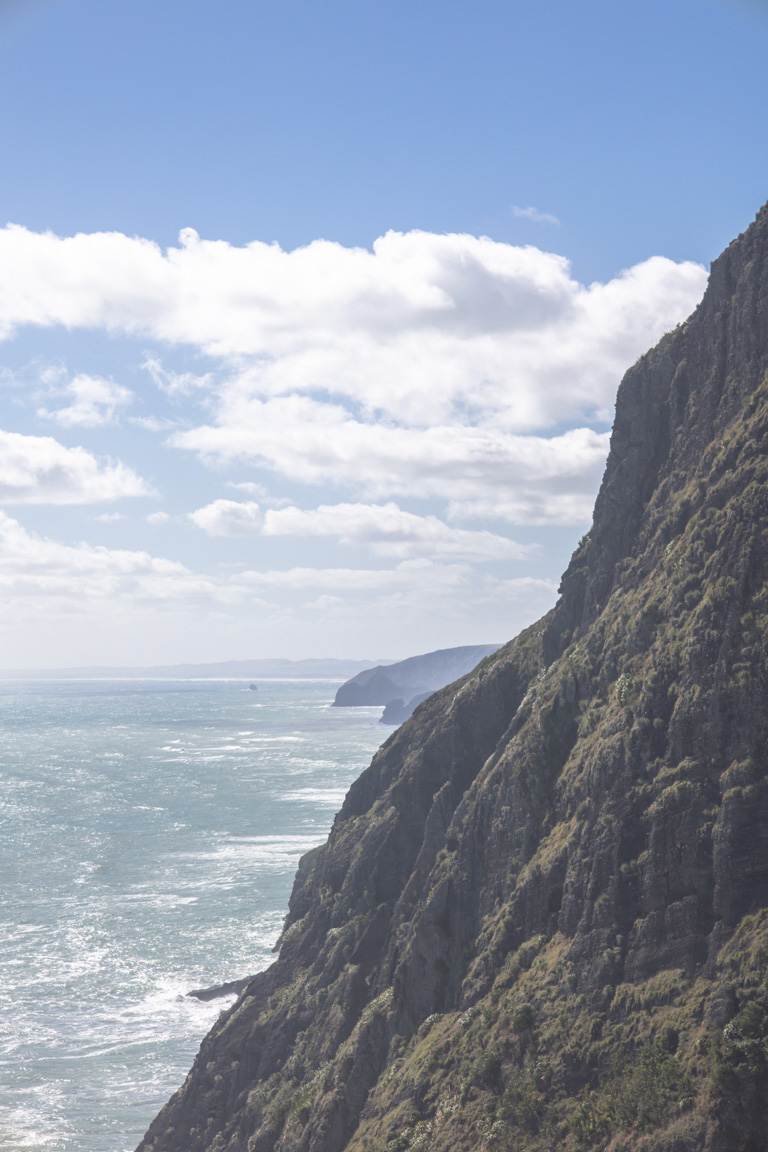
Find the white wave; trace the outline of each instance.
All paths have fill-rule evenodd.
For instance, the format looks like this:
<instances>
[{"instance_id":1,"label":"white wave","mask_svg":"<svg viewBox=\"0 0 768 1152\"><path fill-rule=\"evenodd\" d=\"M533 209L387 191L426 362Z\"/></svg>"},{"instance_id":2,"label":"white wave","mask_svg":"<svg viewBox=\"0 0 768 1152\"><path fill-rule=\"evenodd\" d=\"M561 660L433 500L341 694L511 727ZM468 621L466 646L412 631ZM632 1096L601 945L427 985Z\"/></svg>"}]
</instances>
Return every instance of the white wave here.
<instances>
[{"instance_id":1,"label":"white wave","mask_svg":"<svg viewBox=\"0 0 768 1152\"><path fill-rule=\"evenodd\" d=\"M203 748L196 750L199 752L211 752L215 753L222 752L244 752L249 750L246 745L234 743L228 743L230 744L219 745L208 748Z\"/></svg>"},{"instance_id":2,"label":"white wave","mask_svg":"<svg viewBox=\"0 0 768 1152\"><path fill-rule=\"evenodd\" d=\"M286 743L297 744L306 742L306 738L300 735L293 734L289 735L272 736L264 735L257 735L252 743L274 744L275 743Z\"/></svg>"},{"instance_id":3,"label":"white wave","mask_svg":"<svg viewBox=\"0 0 768 1152\"><path fill-rule=\"evenodd\" d=\"M198 902L199 896L182 896L172 893L144 892L124 893L119 899L119 903L145 903L157 908L171 908L193 904Z\"/></svg>"},{"instance_id":4,"label":"white wave","mask_svg":"<svg viewBox=\"0 0 768 1152\"><path fill-rule=\"evenodd\" d=\"M253 865L270 870L294 867L298 858L322 841L322 836L314 835L262 835L252 836L232 837L211 852L195 854L183 854L190 858L222 862L234 862Z\"/></svg>"},{"instance_id":5,"label":"white wave","mask_svg":"<svg viewBox=\"0 0 768 1152\"><path fill-rule=\"evenodd\" d=\"M328 789L314 788L303 788L283 793L281 799L293 802L309 803L326 808L339 809L343 802L347 792L347 788L332 788Z\"/></svg>"},{"instance_id":6,"label":"white wave","mask_svg":"<svg viewBox=\"0 0 768 1152\"><path fill-rule=\"evenodd\" d=\"M172 1035L181 1028L185 1031L193 1030L202 1037L221 1013L235 1001L235 996L222 997L212 1001L201 1001L187 995L194 988L214 984L216 980L210 980L196 976L170 976L162 978L140 998L121 1006L106 1017L110 1023L125 1027L128 1035L137 1037L140 1042L144 1042L147 1036Z\"/></svg>"}]
</instances>

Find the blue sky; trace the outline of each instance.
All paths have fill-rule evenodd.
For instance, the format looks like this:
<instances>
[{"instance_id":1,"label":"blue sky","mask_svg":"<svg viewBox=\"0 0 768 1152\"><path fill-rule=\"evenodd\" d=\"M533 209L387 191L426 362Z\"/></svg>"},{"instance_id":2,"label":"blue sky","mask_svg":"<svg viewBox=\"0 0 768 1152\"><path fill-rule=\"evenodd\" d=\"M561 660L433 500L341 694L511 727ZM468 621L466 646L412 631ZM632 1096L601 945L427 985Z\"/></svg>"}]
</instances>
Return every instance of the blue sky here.
<instances>
[{"instance_id":1,"label":"blue sky","mask_svg":"<svg viewBox=\"0 0 768 1152\"><path fill-rule=\"evenodd\" d=\"M585 528L605 454L613 398L622 370L697 303L709 260L752 219L768 188L764 70L768 4L756 2L587 3L241 3L8 0L0 5L0 111L6 158L0 192L0 244L0 448L0 575L7 593L0 628L5 665L137 662L258 656L397 656L441 644L503 640L550 605L567 553Z\"/></svg>"}]
</instances>

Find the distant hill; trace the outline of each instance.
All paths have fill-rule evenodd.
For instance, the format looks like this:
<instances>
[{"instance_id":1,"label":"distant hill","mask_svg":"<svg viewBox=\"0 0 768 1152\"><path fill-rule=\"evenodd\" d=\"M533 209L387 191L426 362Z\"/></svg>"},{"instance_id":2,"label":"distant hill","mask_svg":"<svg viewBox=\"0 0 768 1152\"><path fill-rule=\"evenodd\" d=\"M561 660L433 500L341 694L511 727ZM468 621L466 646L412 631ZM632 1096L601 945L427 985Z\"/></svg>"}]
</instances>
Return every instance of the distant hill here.
<instances>
[{"instance_id":1,"label":"distant hill","mask_svg":"<svg viewBox=\"0 0 768 1152\"><path fill-rule=\"evenodd\" d=\"M382 718L383 723L399 724L409 717L417 705L434 692L473 670L480 661L497 650L500 645L473 645L439 650L410 658L388 665L381 665L359 672L337 690L334 706L347 707L384 705L386 710Z\"/></svg>"},{"instance_id":2,"label":"distant hill","mask_svg":"<svg viewBox=\"0 0 768 1152\"><path fill-rule=\"evenodd\" d=\"M276 659L254 659L238 661L134 667L128 666L105 667L101 666L48 669L0 670L0 678L19 680L100 678L163 679L232 678L252 679L261 678L340 678L352 676L370 667L370 661L338 659L316 659L298 660Z\"/></svg>"}]
</instances>

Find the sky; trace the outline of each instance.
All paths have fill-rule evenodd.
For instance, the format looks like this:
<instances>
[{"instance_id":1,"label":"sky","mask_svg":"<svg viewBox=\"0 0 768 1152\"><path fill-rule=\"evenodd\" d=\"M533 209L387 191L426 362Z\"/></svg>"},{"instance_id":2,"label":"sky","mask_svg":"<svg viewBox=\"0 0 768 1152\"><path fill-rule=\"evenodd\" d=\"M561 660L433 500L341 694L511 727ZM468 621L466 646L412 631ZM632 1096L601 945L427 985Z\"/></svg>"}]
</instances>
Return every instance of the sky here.
<instances>
[{"instance_id":1,"label":"sky","mask_svg":"<svg viewBox=\"0 0 768 1152\"><path fill-rule=\"evenodd\" d=\"M0 663L7 668L318 656L394 658L453 644L503 642L552 606L567 558L588 524L606 457L616 389L624 371L702 298L709 262L753 217L768 193L767 3L757 0L552 1L312 0L207 0L0 0L0 117L4 160L0 196Z\"/></svg>"}]
</instances>

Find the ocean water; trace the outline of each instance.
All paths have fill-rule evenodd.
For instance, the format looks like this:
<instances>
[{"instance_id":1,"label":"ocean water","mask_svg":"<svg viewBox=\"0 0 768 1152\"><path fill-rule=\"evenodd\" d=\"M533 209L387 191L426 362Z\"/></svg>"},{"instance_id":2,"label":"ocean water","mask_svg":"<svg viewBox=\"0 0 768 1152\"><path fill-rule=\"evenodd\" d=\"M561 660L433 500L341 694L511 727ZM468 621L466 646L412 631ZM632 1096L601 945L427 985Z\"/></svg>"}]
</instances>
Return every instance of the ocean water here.
<instances>
[{"instance_id":1,"label":"ocean water","mask_svg":"<svg viewBox=\"0 0 768 1152\"><path fill-rule=\"evenodd\" d=\"M254 973L272 960L299 855L323 840L347 789L387 733L378 722L380 709L331 709L336 683L260 681L258 693L239 681L64 681L40 683L0 683L0 1150L44 1149L50 1152L130 1152L156 1112L185 1076L201 1040L226 1002L202 1004L186 997L187 990Z\"/></svg>"}]
</instances>

